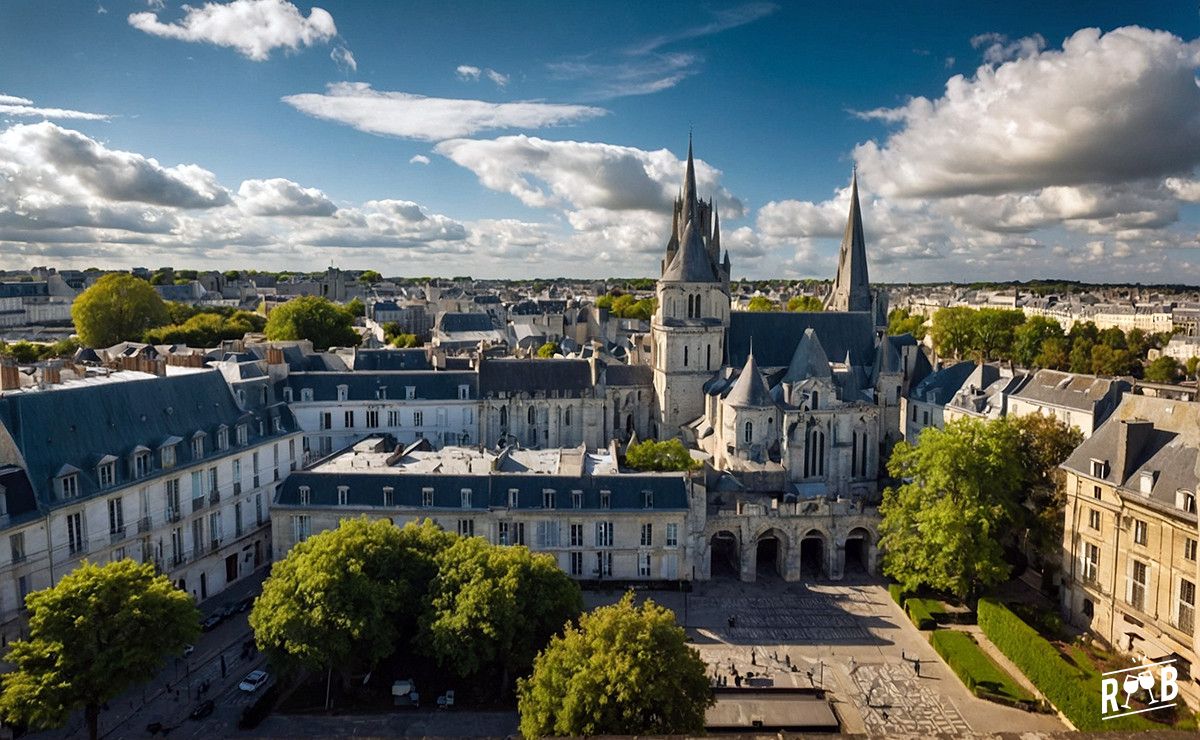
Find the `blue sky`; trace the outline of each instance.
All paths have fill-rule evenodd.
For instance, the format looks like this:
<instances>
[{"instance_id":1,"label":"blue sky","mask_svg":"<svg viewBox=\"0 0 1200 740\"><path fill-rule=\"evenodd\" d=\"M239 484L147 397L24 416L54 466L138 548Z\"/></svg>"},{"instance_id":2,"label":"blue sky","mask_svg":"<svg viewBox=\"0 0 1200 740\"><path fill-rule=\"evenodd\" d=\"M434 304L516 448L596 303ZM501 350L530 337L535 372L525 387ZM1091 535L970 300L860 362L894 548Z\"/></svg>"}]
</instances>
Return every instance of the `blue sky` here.
<instances>
[{"instance_id":1,"label":"blue sky","mask_svg":"<svg viewBox=\"0 0 1200 740\"><path fill-rule=\"evenodd\" d=\"M1196 282L1200 147L1199 13L1184 3L860 3L849 9L826 3L392 3L243 0L192 4L139 0L54 3L6 0L0 17L0 267L117 265L283 269L371 266L387 274L562 275L656 275L689 128L694 131L703 192L716 197L736 277L829 277L844 215L851 165L859 165L873 277L886 281L1041 277Z\"/></svg>"}]
</instances>

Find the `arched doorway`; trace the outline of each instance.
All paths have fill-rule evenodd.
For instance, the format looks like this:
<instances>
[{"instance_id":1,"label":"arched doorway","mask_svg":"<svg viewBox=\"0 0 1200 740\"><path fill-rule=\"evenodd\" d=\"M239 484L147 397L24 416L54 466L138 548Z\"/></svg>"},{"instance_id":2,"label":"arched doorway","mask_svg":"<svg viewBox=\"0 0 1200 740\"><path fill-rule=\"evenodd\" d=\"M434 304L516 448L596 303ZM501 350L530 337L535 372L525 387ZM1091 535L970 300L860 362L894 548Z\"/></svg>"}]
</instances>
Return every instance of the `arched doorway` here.
<instances>
[{"instance_id":1,"label":"arched doorway","mask_svg":"<svg viewBox=\"0 0 1200 740\"><path fill-rule=\"evenodd\" d=\"M710 578L740 578L739 546L737 537L729 531L720 531L714 534L710 542Z\"/></svg>"},{"instance_id":2,"label":"arched doorway","mask_svg":"<svg viewBox=\"0 0 1200 740\"><path fill-rule=\"evenodd\" d=\"M801 541L800 546L801 576L808 578L819 578L825 575L825 556L826 544L824 535L819 530L810 530Z\"/></svg>"},{"instance_id":3,"label":"arched doorway","mask_svg":"<svg viewBox=\"0 0 1200 740\"><path fill-rule=\"evenodd\" d=\"M843 573L847 575L869 575L869 550L871 542L871 534L864 528L859 527L852 530L847 537L845 545L845 559Z\"/></svg>"},{"instance_id":4,"label":"arched doorway","mask_svg":"<svg viewBox=\"0 0 1200 740\"><path fill-rule=\"evenodd\" d=\"M782 578L786 577L786 540L777 530L771 529L759 535L756 541L756 579Z\"/></svg>"}]
</instances>

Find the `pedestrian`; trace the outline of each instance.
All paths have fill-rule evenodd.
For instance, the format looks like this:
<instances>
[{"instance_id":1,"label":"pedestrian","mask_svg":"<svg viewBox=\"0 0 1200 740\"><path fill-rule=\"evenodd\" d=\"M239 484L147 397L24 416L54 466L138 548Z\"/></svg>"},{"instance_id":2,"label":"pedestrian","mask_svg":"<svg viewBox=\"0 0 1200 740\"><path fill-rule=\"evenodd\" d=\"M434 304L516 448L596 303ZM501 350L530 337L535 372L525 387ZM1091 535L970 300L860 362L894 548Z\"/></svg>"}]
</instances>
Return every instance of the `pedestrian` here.
<instances>
[{"instance_id":1,"label":"pedestrian","mask_svg":"<svg viewBox=\"0 0 1200 740\"><path fill-rule=\"evenodd\" d=\"M791 667L790 654L785 654L785 664L789 667Z\"/></svg>"},{"instance_id":2,"label":"pedestrian","mask_svg":"<svg viewBox=\"0 0 1200 740\"><path fill-rule=\"evenodd\" d=\"M921 662L919 658L915 658L913 662L914 663L914 667L917 677L920 677L920 666Z\"/></svg>"}]
</instances>

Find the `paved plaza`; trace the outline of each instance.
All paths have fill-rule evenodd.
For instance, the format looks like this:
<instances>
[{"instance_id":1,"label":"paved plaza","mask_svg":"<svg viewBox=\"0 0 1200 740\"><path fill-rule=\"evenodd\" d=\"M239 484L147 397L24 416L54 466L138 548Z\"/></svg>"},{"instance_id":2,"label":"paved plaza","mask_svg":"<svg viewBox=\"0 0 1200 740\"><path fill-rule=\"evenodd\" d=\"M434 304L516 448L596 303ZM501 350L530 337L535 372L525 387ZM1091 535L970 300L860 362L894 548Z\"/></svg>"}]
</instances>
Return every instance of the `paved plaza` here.
<instances>
[{"instance_id":1,"label":"paved plaza","mask_svg":"<svg viewBox=\"0 0 1200 740\"><path fill-rule=\"evenodd\" d=\"M1054 715L1034 714L984 701L971 695L889 596L884 585L873 582L787 583L778 579L762 579L755 584L722 579L698 584L691 595L662 592L643 594L674 610L709 668L710 675L735 686L735 676L752 685L816 687L824 689L846 733L917 736L1066 731L1067 727ZM587 606L615 600L620 594L586 594ZM919 677L914 660L920 663Z\"/></svg>"}]
</instances>

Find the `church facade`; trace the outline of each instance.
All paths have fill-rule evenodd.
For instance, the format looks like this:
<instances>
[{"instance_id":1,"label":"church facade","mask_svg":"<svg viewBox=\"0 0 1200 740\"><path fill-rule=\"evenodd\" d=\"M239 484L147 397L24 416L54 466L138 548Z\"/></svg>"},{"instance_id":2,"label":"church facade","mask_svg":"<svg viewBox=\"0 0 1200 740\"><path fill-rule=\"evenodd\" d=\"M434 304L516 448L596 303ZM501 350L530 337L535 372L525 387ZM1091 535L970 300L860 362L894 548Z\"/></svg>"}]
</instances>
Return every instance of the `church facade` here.
<instances>
[{"instance_id":1,"label":"church facade","mask_svg":"<svg viewBox=\"0 0 1200 740\"><path fill-rule=\"evenodd\" d=\"M650 339L655 400L654 429L660 439L676 437L708 454L713 472L708 487L708 518L697 551L704 553L696 577L707 578L724 569L750 581L765 564L789 581L811 574L840 579L848 570L875 571L880 472L892 445L899 439L899 405L920 367L919 350L911 336L886 337L887 296L871 289L856 175L852 182L849 213L840 249L837 274L823 312L751 312L730 310L731 255L721 250L719 217L713 202L699 199L691 143L681 194L674 205L672 229L663 258Z\"/></svg>"}]
</instances>

